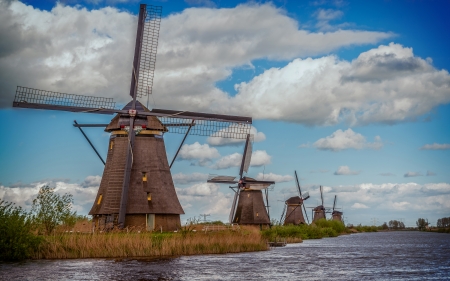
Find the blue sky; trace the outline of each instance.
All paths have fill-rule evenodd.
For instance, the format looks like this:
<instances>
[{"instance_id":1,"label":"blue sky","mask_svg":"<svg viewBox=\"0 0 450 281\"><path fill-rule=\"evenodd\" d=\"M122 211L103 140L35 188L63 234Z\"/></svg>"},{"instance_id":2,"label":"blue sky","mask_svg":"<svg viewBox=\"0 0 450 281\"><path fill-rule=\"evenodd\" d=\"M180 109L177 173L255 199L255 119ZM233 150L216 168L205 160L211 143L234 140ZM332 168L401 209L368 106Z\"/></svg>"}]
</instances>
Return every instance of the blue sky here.
<instances>
[{"instance_id":1,"label":"blue sky","mask_svg":"<svg viewBox=\"0 0 450 281\"><path fill-rule=\"evenodd\" d=\"M305 206L315 206L320 198L317 188L325 186L325 205L332 205L334 195L338 195L338 206L343 208L346 222L368 224L375 218L381 223L393 219L402 219L406 225L413 225L419 216L428 218L431 223L450 214L450 132L448 125L450 118L450 39L446 29L450 24L446 14L450 5L448 1L280 1L266 2L189 0L183 1L150 1L145 3L164 6L151 106L155 107L252 116L257 133L249 176L271 178L278 182L270 193L271 216L276 219L280 217L284 199L295 195L293 175L297 169L303 190L312 194ZM138 1L94 1L76 2L34 1L0 2L0 35L6 44L0 44L0 115L5 133L0 142L0 197L28 208L40 185L52 184L60 191L74 194L76 210L85 215L93 202L103 169L102 164L73 123L108 123L112 116L22 109L13 109L11 105L16 85L70 93L113 97L120 105L127 102ZM209 174L238 175L237 160L244 144L217 146L206 137L189 136L172 172L179 197L186 214L183 220L208 212L211 219L227 220L232 194L227 186L207 185L204 178ZM86 132L105 158L109 135L98 128L88 128ZM166 133L165 139L170 162L183 136Z\"/></svg>"}]
</instances>

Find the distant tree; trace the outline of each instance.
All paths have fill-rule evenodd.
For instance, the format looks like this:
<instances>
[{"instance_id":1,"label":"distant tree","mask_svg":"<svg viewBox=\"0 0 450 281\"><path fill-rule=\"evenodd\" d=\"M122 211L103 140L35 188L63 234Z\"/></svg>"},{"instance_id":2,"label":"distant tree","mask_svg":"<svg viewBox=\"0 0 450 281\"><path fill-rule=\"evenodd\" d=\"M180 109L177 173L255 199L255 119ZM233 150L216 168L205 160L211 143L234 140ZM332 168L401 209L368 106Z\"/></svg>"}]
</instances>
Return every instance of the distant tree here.
<instances>
[{"instance_id":1,"label":"distant tree","mask_svg":"<svg viewBox=\"0 0 450 281\"><path fill-rule=\"evenodd\" d=\"M396 230L400 229L404 229L405 227L404 223L400 221L395 220L391 220L390 222L389 220L389 228L392 229Z\"/></svg>"},{"instance_id":2,"label":"distant tree","mask_svg":"<svg viewBox=\"0 0 450 281\"><path fill-rule=\"evenodd\" d=\"M41 239L32 233L32 223L29 214L24 211L19 207L14 206L13 204L0 199L0 260L21 260L29 257L32 250L37 248L41 240Z\"/></svg>"},{"instance_id":3,"label":"distant tree","mask_svg":"<svg viewBox=\"0 0 450 281\"><path fill-rule=\"evenodd\" d=\"M76 219L76 212L72 212L73 196L67 193L62 196L54 192L54 188L47 186L45 186L40 188L38 195L33 201L31 213L33 220L39 228L39 230L43 230L47 234L51 234L57 226L65 223L72 224Z\"/></svg>"},{"instance_id":4,"label":"distant tree","mask_svg":"<svg viewBox=\"0 0 450 281\"><path fill-rule=\"evenodd\" d=\"M419 230L425 230L428 225L428 223L425 219L421 218L419 218L416 223L417 226Z\"/></svg>"},{"instance_id":5,"label":"distant tree","mask_svg":"<svg viewBox=\"0 0 450 281\"><path fill-rule=\"evenodd\" d=\"M381 227L383 229L388 229L389 227L385 221Z\"/></svg>"},{"instance_id":6,"label":"distant tree","mask_svg":"<svg viewBox=\"0 0 450 281\"><path fill-rule=\"evenodd\" d=\"M450 227L450 217L443 217L445 218L438 219L437 223L437 227L439 228L443 228Z\"/></svg>"}]
</instances>

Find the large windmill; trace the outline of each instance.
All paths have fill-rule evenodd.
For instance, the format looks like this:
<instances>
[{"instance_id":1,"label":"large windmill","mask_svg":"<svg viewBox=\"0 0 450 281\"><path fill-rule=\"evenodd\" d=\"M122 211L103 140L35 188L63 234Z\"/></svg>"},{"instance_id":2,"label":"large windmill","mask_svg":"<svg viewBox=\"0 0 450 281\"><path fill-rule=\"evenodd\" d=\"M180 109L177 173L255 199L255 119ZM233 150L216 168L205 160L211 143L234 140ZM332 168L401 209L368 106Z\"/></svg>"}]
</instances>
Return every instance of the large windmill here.
<instances>
[{"instance_id":1,"label":"large windmill","mask_svg":"<svg viewBox=\"0 0 450 281\"><path fill-rule=\"evenodd\" d=\"M280 220L281 223L284 218L284 225L292 224L296 225L301 224L306 224L303 214L304 210L309 225L309 219L307 215L306 209L303 203L306 200L310 197L308 192L302 194L296 171L295 172L296 182L299 195L292 197L285 201L285 207L283 210ZM304 207L302 212L302 205Z\"/></svg>"},{"instance_id":2,"label":"large windmill","mask_svg":"<svg viewBox=\"0 0 450 281\"><path fill-rule=\"evenodd\" d=\"M336 207L337 195L335 195L333 206L332 215L332 220L334 220L342 222L342 220L343 212L338 211L335 209L337 209Z\"/></svg>"},{"instance_id":3,"label":"large windmill","mask_svg":"<svg viewBox=\"0 0 450 281\"><path fill-rule=\"evenodd\" d=\"M136 99L151 95L162 7L141 4L139 14L130 90L131 101L122 109L115 108L115 103L111 98L84 96L46 91L17 86L13 107L68 111L101 114L116 114L104 130L111 133L105 166L99 190L90 213L96 226L116 225L120 228L128 226L146 226L149 231L155 228L166 230L176 229L180 224L180 214L184 214L176 194L167 159L163 137L164 132L189 133L206 136L237 138L245 139L250 130L252 119L248 117L231 116L214 114L147 108ZM75 124L78 128L85 127L105 126L100 124Z\"/></svg>"},{"instance_id":4,"label":"large windmill","mask_svg":"<svg viewBox=\"0 0 450 281\"><path fill-rule=\"evenodd\" d=\"M239 173L239 180L232 176L213 176L206 181L210 183L229 184L237 184L237 187L232 187L235 192L235 194L230 213L229 218L230 223L235 223L245 225L270 225L270 218L268 208L268 187L276 182L272 181L261 181L248 177L243 176L243 173L248 171L250 165L252 150L252 136L249 134L246 139L244 150ZM266 202L265 203L262 191L264 189Z\"/></svg>"}]
</instances>

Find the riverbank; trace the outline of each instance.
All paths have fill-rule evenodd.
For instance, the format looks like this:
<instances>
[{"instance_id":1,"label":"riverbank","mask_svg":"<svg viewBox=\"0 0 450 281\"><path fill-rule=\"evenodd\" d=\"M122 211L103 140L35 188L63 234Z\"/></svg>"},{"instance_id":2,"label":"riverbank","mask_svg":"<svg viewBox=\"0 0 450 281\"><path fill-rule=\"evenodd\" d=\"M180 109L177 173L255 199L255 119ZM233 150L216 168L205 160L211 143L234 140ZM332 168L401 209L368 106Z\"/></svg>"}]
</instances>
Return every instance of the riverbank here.
<instances>
[{"instance_id":1,"label":"riverbank","mask_svg":"<svg viewBox=\"0 0 450 281\"><path fill-rule=\"evenodd\" d=\"M174 256L189 255L218 254L245 252L263 251L268 249L267 241L263 239L259 231L244 228L238 231L199 232L183 231L176 233L153 233L149 232L137 233L118 232L94 234L83 234L71 233L47 236L43 237L45 239L38 248L30 255L34 259L66 259L89 258L128 258Z\"/></svg>"}]
</instances>

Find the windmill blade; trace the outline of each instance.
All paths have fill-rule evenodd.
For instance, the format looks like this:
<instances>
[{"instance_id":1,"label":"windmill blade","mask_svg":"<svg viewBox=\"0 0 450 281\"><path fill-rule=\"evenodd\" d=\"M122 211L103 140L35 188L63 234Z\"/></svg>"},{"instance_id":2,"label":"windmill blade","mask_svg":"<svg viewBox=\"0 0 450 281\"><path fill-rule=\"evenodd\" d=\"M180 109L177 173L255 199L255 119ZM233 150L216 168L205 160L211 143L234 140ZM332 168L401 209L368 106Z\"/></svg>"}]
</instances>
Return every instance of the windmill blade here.
<instances>
[{"instance_id":1,"label":"windmill blade","mask_svg":"<svg viewBox=\"0 0 450 281\"><path fill-rule=\"evenodd\" d=\"M86 139L97 155L100 159L105 166L106 164L105 162L97 150L87 136L82 129L81 126L77 126L80 131ZM75 119L74 122L74 126L79 124L76 121Z\"/></svg>"},{"instance_id":2,"label":"windmill blade","mask_svg":"<svg viewBox=\"0 0 450 281\"><path fill-rule=\"evenodd\" d=\"M139 9L143 10L143 17L138 19L140 20L139 24L142 30L138 30L139 38L137 35L136 44L136 49L139 47L137 55L135 49L135 62L136 60L136 56L138 56L137 62L132 64L134 67L132 75L133 79L137 78L136 96L139 97L147 96L152 94L152 88L156 61L156 57L158 42L162 10L162 6L157 6L141 4ZM133 93L129 93L133 96Z\"/></svg>"},{"instance_id":3,"label":"windmill blade","mask_svg":"<svg viewBox=\"0 0 450 281\"><path fill-rule=\"evenodd\" d=\"M188 135L192 127L193 126L195 125L195 121L193 119L192 122L183 139L175 155L172 160L170 165L169 168L171 168L174 162L175 161L178 154Z\"/></svg>"},{"instance_id":4,"label":"windmill blade","mask_svg":"<svg viewBox=\"0 0 450 281\"><path fill-rule=\"evenodd\" d=\"M249 117L224 115L204 113L184 111L180 111L156 109L152 109L151 111L139 112L136 114L139 116L155 116L159 119L152 122L160 122L166 125L169 133L176 133L185 134L190 127L190 134L203 136L225 138L246 139L250 131L253 118ZM189 127L194 119L195 123L195 126ZM150 127L153 124L149 124Z\"/></svg>"},{"instance_id":5,"label":"windmill blade","mask_svg":"<svg viewBox=\"0 0 450 281\"><path fill-rule=\"evenodd\" d=\"M337 195L335 195L333 207L333 213L335 211L335 207L336 203Z\"/></svg>"},{"instance_id":6,"label":"windmill blade","mask_svg":"<svg viewBox=\"0 0 450 281\"><path fill-rule=\"evenodd\" d=\"M294 170L295 174L296 182L300 198L303 198L299 182L297 174L296 170L295 172Z\"/></svg>"},{"instance_id":7,"label":"windmill blade","mask_svg":"<svg viewBox=\"0 0 450 281\"><path fill-rule=\"evenodd\" d=\"M303 209L307 219L309 225L309 220L306 209L304 204L301 205L303 205Z\"/></svg>"},{"instance_id":8,"label":"windmill blade","mask_svg":"<svg viewBox=\"0 0 450 281\"><path fill-rule=\"evenodd\" d=\"M287 205L286 202L282 212L280 219L280 223L282 223L284 216L285 213L287 208Z\"/></svg>"},{"instance_id":9,"label":"windmill blade","mask_svg":"<svg viewBox=\"0 0 450 281\"><path fill-rule=\"evenodd\" d=\"M239 196L240 192L240 191L239 187L235 193L235 195L233 201L232 207L230 211L229 219L229 223L232 224L233 222L234 217L235 213L237 200Z\"/></svg>"},{"instance_id":10,"label":"windmill blade","mask_svg":"<svg viewBox=\"0 0 450 281\"><path fill-rule=\"evenodd\" d=\"M320 188L321 198L322 206L324 206L323 194L322 187L321 185Z\"/></svg>"},{"instance_id":11,"label":"windmill blade","mask_svg":"<svg viewBox=\"0 0 450 281\"><path fill-rule=\"evenodd\" d=\"M115 103L112 98L95 97L91 96L78 95L62 93L42 90L19 86L17 86L16 93L13 103L13 107L41 109L56 110L76 112L107 114L121 113L123 111L115 109Z\"/></svg>"},{"instance_id":12,"label":"windmill blade","mask_svg":"<svg viewBox=\"0 0 450 281\"><path fill-rule=\"evenodd\" d=\"M229 176L224 176L210 175L207 181L209 183L220 183L235 184L239 182L234 179L237 177Z\"/></svg>"},{"instance_id":13,"label":"windmill blade","mask_svg":"<svg viewBox=\"0 0 450 281\"><path fill-rule=\"evenodd\" d=\"M270 185L275 184L275 182L271 182L257 181L251 182L245 182L245 187L246 189L259 190L267 189Z\"/></svg>"},{"instance_id":14,"label":"windmill blade","mask_svg":"<svg viewBox=\"0 0 450 281\"><path fill-rule=\"evenodd\" d=\"M247 134L247 139L245 140L244 153L242 156L241 169L240 167L239 174L239 178L242 178L242 174L244 173L245 170L247 173L248 168L248 166L246 171L245 166L247 157L247 153L250 141L250 134Z\"/></svg>"},{"instance_id":15,"label":"windmill blade","mask_svg":"<svg viewBox=\"0 0 450 281\"><path fill-rule=\"evenodd\" d=\"M253 134L249 134L249 141L245 154L244 161L244 165L243 169L247 174L250 165L252 154L253 145L253 141L254 137Z\"/></svg>"}]
</instances>

